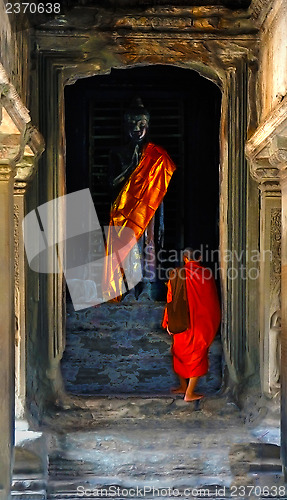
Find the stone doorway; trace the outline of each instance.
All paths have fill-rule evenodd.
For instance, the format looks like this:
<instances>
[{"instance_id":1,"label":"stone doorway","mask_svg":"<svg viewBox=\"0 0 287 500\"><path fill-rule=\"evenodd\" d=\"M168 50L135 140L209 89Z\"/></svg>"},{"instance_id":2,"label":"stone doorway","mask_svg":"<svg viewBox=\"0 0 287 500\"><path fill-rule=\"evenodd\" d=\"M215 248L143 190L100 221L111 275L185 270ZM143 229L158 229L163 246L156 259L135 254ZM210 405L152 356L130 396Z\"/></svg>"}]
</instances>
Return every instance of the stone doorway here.
<instances>
[{"instance_id":1,"label":"stone doorway","mask_svg":"<svg viewBox=\"0 0 287 500\"><path fill-rule=\"evenodd\" d=\"M257 124L256 93L256 44L252 29L241 24L235 34L232 27L227 44L226 34L220 31L215 37L207 35L207 24L200 22L199 31L195 38L186 26L192 22L190 16L202 16L201 11L192 13L183 7L179 12L184 12L184 24L173 24L172 18L178 15L177 11L163 11L147 14L147 18L132 18L135 27L127 33L126 26L131 17L124 18L122 13L115 13L115 18L110 19L112 29L106 31L100 23L99 31L107 48L98 47L98 35L82 31L79 37L69 38L69 45L64 45L68 39L55 32L48 38L44 32L37 33L38 55L39 112L39 125L43 135L49 137L39 173L39 193L37 205L66 193L65 107L64 91L67 86L85 77L108 75L112 68L126 70L146 66L162 65L197 71L201 75L217 84L222 93L222 107L220 129L220 208L219 225L221 258L227 253L233 257L228 261L221 260L222 326L222 340L228 376L227 383L236 399L242 383L255 372L258 365L258 297L256 280L244 280L239 277L242 266L247 274L254 265L247 259L246 248L258 248L258 189L250 174L244 151L246 138ZM43 357L35 356L35 347L29 357L34 376L29 392L32 400L36 391L42 411L47 401L65 398L62 378L59 367L65 350L66 334L66 309L63 274L37 278L40 283L34 283L34 277L29 277L32 289L40 290L41 294L37 315L41 320L41 330L47 341L47 345L37 338L35 342ZM37 391L38 386L45 387L45 393ZM155 18L158 23L158 32L154 30Z\"/></svg>"},{"instance_id":2,"label":"stone doorway","mask_svg":"<svg viewBox=\"0 0 287 500\"><path fill-rule=\"evenodd\" d=\"M140 95L151 114L150 140L164 147L178 166L165 199L165 242L157 273L157 287L154 303L140 303L130 306L105 304L75 313L67 295L66 349L61 364L66 390L71 393L87 395L129 393L145 394L166 393L175 382L170 355L170 339L160 326L166 294L166 269L180 264L180 250L187 246L203 251L204 263L215 272L219 290L220 280L218 265L219 229L219 135L221 92L217 86L194 71L165 65L150 66L121 70L112 70L110 74L81 80L65 89L65 102L67 157L66 164L67 193L89 187L102 226L108 224L109 216L108 159L110 149L124 141L122 122L123 111L134 96ZM219 337L211 350L211 371L204 381L205 386L208 381L212 392L221 386L221 346Z\"/></svg>"}]
</instances>

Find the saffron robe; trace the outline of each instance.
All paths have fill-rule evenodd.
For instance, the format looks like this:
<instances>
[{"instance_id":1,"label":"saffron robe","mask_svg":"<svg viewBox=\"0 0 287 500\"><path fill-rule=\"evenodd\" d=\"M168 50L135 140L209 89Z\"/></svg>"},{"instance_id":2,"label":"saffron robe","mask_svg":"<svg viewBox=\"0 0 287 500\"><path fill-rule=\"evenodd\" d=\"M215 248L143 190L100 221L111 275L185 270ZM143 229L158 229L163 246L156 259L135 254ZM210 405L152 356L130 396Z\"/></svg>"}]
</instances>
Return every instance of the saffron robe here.
<instances>
[{"instance_id":1,"label":"saffron robe","mask_svg":"<svg viewBox=\"0 0 287 500\"><path fill-rule=\"evenodd\" d=\"M215 281L211 275L209 269L206 269L194 261L190 261L184 266L186 278L186 290L190 325L185 331L173 335L173 344L172 348L173 360L173 365L175 373L184 378L199 377L205 375L208 370L208 349L212 342L217 332L220 322L220 306ZM171 282L169 280L168 285L167 303L172 302L173 299ZM166 308L162 324L164 328L168 328L169 322L167 309Z\"/></svg>"},{"instance_id":2,"label":"saffron robe","mask_svg":"<svg viewBox=\"0 0 287 500\"><path fill-rule=\"evenodd\" d=\"M163 148L152 143L148 143L144 148L139 163L126 182L112 206L110 216L110 228L116 228L117 232L110 230L107 239L107 251L106 266L104 276L104 293L107 299L111 296L114 297L122 295L123 291L123 273L121 265L145 230L163 199L165 195L173 173L176 169L175 165L167 153ZM122 228L129 228L133 231L128 232L122 231ZM120 262L116 256L120 254Z\"/></svg>"}]
</instances>

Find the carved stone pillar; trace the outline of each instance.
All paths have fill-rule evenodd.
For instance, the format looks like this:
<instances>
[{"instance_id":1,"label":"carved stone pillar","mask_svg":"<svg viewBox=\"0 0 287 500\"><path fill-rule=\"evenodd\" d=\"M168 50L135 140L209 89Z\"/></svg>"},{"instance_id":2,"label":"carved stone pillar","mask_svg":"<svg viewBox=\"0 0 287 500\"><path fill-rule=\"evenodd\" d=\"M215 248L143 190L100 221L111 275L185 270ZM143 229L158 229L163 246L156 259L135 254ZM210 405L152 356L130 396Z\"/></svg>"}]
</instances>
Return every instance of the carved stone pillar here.
<instances>
[{"instance_id":1,"label":"carved stone pillar","mask_svg":"<svg viewBox=\"0 0 287 500\"><path fill-rule=\"evenodd\" d=\"M285 479L287 479L287 108L286 110L285 119L283 119L279 127L274 131L276 132L270 141L269 146L269 163L278 171L280 182L282 198L282 235L281 278L282 282L281 305L281 319L282 323L281 334L281 367L280 371L281 387L281 447L282 457Z\"/></svg>"},{"instance_id":2,"label":"carved stone pillar","mask_svg":"<svg viewBox=\"0 0 287 500\"><path fill-rule=\"evenodd\" d=\"M280 387L280 349L281 317L281 302L280 298L281 294L281 194L279 182L275 180L260 184L260 194L261 198L260 209L260 310L260 374L262 391L268 396L272 396L277 393Z\"/></svg>"},{"instance_id":3,"label":"carved stone pillar","mask_svg":"<svg viewBox=\"0 0 287 500\"><path fill-rule=\"evenodd\" d=\"M0 63L0 208L1 212L0 225L0 265L1 269L0 302L0 374L1 381L0 388L0 425L1 429L0 440L0 500L9 500L12 469L12 461L14 439L15 401L15 382L14 378L15 354L15 325L14 272L14 205L13 201L14 185L14 179L17 172L17 166L21 161L25 152L32 153L43 150L37 146L42 144L41 135L31 126L29 113L22 103L14 87L9 81L4 69ZM16 247L16 251L20 255L20 246ZM22 299L19 293L17 300L21 303ZM16 282L18 277L16 272Z\"/></svg>"},{"instance_id":4,"label":"carved stone pillar","mask_svg":"<svg viewBox=\"0 0 287 500\"><path fill-rule=\"evenodd\" d=\"M0 136L0 208L1 212L0 227L0 258L1 274L0 297L0 323L1 327L0 344L0 364L1 370L0 399L1 403L0 410L0 424L1 428L0 443L0 500L6 500L10 497L10 489L12 462L12 455L14 440L14 403L15 399L14 384L14 338L15 326L14 303L14 263L11 257L14 253L13 212L13 190L16 161L19 152L21 136L20 131L4 107L1 111Z\"/></svg>"},{"instance_id":5,"label":"carved stone pillar","mask_svg":"<svg viewBox=\"0 0 287 500\"><path fill-rule=\"evenodd\" d=\"M25 417L26 401L26 373L27 369L26 364L27 355L26 348L26 262L21 225L23 219L26 214L25 207L25 195L30 181L34 173L37 160L36 159L38 152L34 155L33 151L26 145L25 153L21 162L17 164L14 186L14 260L15 282L15 293L14 297L15 303L15 413L16 419L22 419Z\"/></svg>"},{"instance_id":6,"label":"carved stone pillar","mask_svg":"<svg viewBox=\"0 0 287 500\"><path fill-rule=\"evenodd\" d=\"M221 260L223 271L223 291L225 295L225 306L222 337L226 360L231 378L230 383L235 393L245 375L247 342L246 329L246 279L242 273L246 273L246 256L247 204L246 195L248 183L248 171L244 151L244 146L247 124L247 109L248 69L247 62L243 59L234 61L228 69L227 76L227 93L225 106L226 114L223 119L225 124L224 128L228 147L227 153L228 161L228 177L224 183L226 192L222 192L222 197L229 200L229 205L222 217L221 226L225 230L225 234L221 237L221 241L226 240L226 244L221 246ZM231 258L226 259L226 250Z\"/></svg>"},{"instance_id":7,"label":"carved stone pillar","mask_svg":"<svg viewBox=\"0 0 287 500\"><path fill-rule=\"evenodd\" d=\"M42 131L47 140L45 157L43 158L42 167L39 171L39 204L44 203L48 200L55 199L65 194L65 149L63 133L65 129L64 116L63 71L59 67L52 77L48 78L50 71L49 61L41 56L39 60L39 98L42 103L39 123ZM36 359L35 364L36 370L42 389L38 404L42 412L42 404L46 405L48 401L62 402L66 396L60 366L60 361L63 355L65 344L65 285L63 273L40 275L40 286L41 300L39 304L39 310L41 326L43 337L38 351L43 353L43 361L39 364ZM63 218L58 220L56 225L51 223L49 230L56 233L61 232L64 224Z\"/></svg>"},{"instance_id":8,"label":"carved stone pillar","mask_svg":"<svg viewBox=\"0 0 287 500\"><path fill-rule=\"evenodd\" d=\"M281 308L282 325L281 336L281 446L283 463L285 480L287 480L287 170L287 147L286 149L286 156L281 175L282 207L282 252L281 267L282 285Z\"/></svg>"},{"instance_id":9,"label":"carved stone pillar","mask_svg":"<svg viewBox=\"0 0 287 500\"><path fill-rule=\"evenodd\" d=\"M281 340L281 446L285 480L287 480L287 147L286 147L284 164L282 164L281 177L282 205L282 257L281 261L282 283L281 310L282 321Z\"/></svg>"},{"instance_id":10,"label":"carved stone pillar","mask_svg":"<svg viewBox=\"0 0 287 500\"><path fill-rule=\"evenodd\" d=\"M276 107L259 127L246 145L246 152L251 164L251 172L256 180L274 185L279 184L281 189L282 202L281 211L282 228L281 253L281 336L277 335L277 350L279 341L281 345L280 379L281 391L281 453L285 477L287 480L287 97ZM267 216L266 228L270 234L264 234L264 228L260 228L263 234L261 239L265 245L268 237L274 258L271 263L273 270L269 275L269 283L264 281L264 275L261 280L261 313L266 306L267 300L267 315L269 312L269 348L272 347L272 336L276 338L276 328L280 328L280 321L278 321L278 313L274 318L272 311L272 298L278 294L278 278L279 270L278 255L280 251L280 221L278 216L279 202L274 200L271 203L271 196L264 195L265 211L269 209L269 228ZM263 365L261 371L263 375L263 387L270 392L270 373L266 373ZM266 327L268 327L268 315L262 323L261 338L261 343L267 338ZM268 354L270 368L270 357L271 352L263 343L262 350L262 365ZM273 345L273 360L275 359ZM273 307L276 308L276 299ZM263 271L267 270L265 265ZM266 286L270 288L265 291Z\"/></svg>"},{"instance_id":11,"label":"carved stone pillar","mask_svg":"<svg viewBox=\"0 0 287 500\"><path fill-rule=\"evenodd\" d=\"M1 428L0 443L0 500L7 500L10 496L11 466L14 435L14 321L14 273L12 256L14 251L13 244L13 183L14 171L13 162L9 162L9 157L2 155L2 159L0 156L0 208L1 212L0 225L0 258L1 274L0 297L0 322L1 326L0 343L0 359L1 373L0 396L0 424Z\"/></svg>"},{"instance_id":12,"label":"carved stone pillar","mask_svg":"<svg viewBox=\"0 0 287 500\"><path fill-rule=\"evenodd\" d=\"M21 236L21 221L23 217L24 209L24 194L27 183L22 183L25 185L21 186L14 184L14 250L15 290L15 377L15 415L16 419L24 418L25 406L26 382L25 358L26 356L25 321L25 296L24 292L25 284L25 264L23 244Z\"/></svg>"}]
</instances>

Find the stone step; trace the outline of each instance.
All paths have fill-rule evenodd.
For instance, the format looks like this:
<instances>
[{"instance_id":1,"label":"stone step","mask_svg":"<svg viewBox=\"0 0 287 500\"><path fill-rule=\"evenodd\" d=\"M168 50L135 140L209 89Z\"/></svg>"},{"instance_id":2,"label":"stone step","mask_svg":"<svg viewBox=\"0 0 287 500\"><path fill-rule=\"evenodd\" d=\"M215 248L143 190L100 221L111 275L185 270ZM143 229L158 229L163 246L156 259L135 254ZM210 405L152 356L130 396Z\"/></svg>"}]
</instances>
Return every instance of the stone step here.
<instances>
[{"instance_id":1,"label":"stone step","mask_svg":"<svg viewBox=\"0 0 287 500\"><path fill-rule=\"evenodd\" d=\"M252 473L282 473L282 463L280 455L280 446L268 443L251 443L245 444L241 443L232 446L230 453L231 469L235 475L239 475L243 472ZM242 461L242 457L246 457L246 459Z\"/></svg>"},{"instance_id":2,"label":"stone step","mask_svg":"<svg viewBox=\"0 0 287 500\"><path fill-rule=\"evenodd\" d=\"M74 424L77 420L73 413L68 412L57 420L52 420L57 429L63 428L62 422L66 422L66 435L59 434L49 454L49 472L48 499L70 499L77 498L76 493L79 487L93 490L106 488L110 486L124 488L148 487L173 488L197 487L201 485L229 486L231 479L228 453L230 444L233 440L230 429L226 430L223 416L212 423L212 433L208 417L214 409L224 406L219 400L206 402L205 412L196 411L197 404L186 404L182 399L164 398L128 398L122 399L110 399L100 398L86 402L87 421L82 413L78 413L78 418L81 422L82 428L77 429ZM222 446L218 449L219 435L223 440ZM238 411L232 407L232 415ZM156 498L147 494L145 498ZM228 407L225 415L231 411ZM126 497L120 495L121 500Z\"/></svg>"},{"instance_id":3,"label":"stone step","mask_svg":"<svg viewBox=\"0 0 287 500\"><path fill-rule=\"evenodd\" d=\"M130 485L120 485L117 483L101 482L103 483L86 483L82 485L70 484L62 485L57 491L57 485L54 485L56 489L48 492L48 500L57 499L61 499L72 500L82 498L101 498L132 499L146 498L146 499L181 498L185 499L190 498L213 498L229 500L230 496L230 488L221 485L216 483L204 484L196 487L191 484L187 485L182 484L178 486L160 484Z\"/></svg>"},{"instance_id":4,"label":"stone step","mask_svg":"<svg viewBox=\"0 0 287 500\"><path fill-rule=\"evenodd\" d=\"M27 420L20 419L16 421L15 437L14 458L12 489L11 493L13 500L46 500L47 482L47 454L46 439L42 432L37 432L30 429Z\"/></svg>"},{"instance_id":5,"label":"stone step","mask_svg":"<svg viewBox=\"0 0 287 500\"><path fill-rule=\"evenodd\" d=\"M178 396L146 398L131 396L124 397L68 398L65 402L65 409L49 409L43 422L46 433L49 460L46 498L43 484L41 500L75 500L81 498L112 498L103 495L103 489L120 488L119 493L111 497L120 500L135 498L143 498L141 494L127 494L128 489L145 488L162 489L156 496L147 491L144 498L214 498L228 500L235 498L253 499L274 498L287 499L279 488L285 487L282 474L274 468L267 471L255 468L258 462L278 464L280 454L279 435L276 444L259 442L255 435L267 436L264 421L260 420L260 432L247 426L241 411L222 394L206 398L196 403L187 404ZM24 489L18 485L19 500L26 498L33 500L35 493L41 494L40 490ZM176 493L166 495L168 488L183 492L185 488L199 490L198 496L180 496ZM242 495L241 485L257 486L256 495ZM215 496L216 489L224 488L224 496ZM276 488L282 493L278 496L274 494Z\"/></svg>"},{"instance_id":6,"label":"stone step","mask_svg":"<svg viewBox=\"0 0 287 500\"><path fill-rule=\"evenodd\" d=\"M12 490L11 493L11 498L14 500L47 500L47 494L46 490L41 491L39 492L35 492L28 489L27 491L22 493L16 492Z\"/></svg>"},{"instance_id":7,"label":"stone step","mask_svg":"<svg viewBox=\"0 0 287 500\"><path fill-rule=\"evenodd\" d=\"M19 474L14 474L11 489L11 497L15 500L46 500L47 496L47 480L44 480L42 474L37 475L33 474L27 474L23 475Z\"/></svg>"}]
</instances>

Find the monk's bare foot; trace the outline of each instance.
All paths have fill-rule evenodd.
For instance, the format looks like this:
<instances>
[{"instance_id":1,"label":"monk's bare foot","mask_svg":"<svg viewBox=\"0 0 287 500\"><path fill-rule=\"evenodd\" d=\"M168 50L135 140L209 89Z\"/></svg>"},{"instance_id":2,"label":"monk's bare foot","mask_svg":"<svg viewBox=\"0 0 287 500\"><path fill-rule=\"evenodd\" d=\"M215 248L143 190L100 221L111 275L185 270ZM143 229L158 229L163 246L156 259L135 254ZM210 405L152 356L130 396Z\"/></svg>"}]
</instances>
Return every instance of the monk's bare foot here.
<instances>
[{"instance_id":1,"label":"monk's bare foot","mask_svg":"<svg viewBox=\"0 0 287 500\"><path fill-rule=\"evenodd\" d=\"M190 402L202 399L204 396L201 394L196 394L194 393L190 395L185 394L184 401L189 402Z\"/></svg>"},{"instance_id":2,"label":"monk's bare foot","mask_svg":"<svg viewBox=\"0 0 287 500\"><path fill-rule=\"evenodd\" d=\"M171 391L174 394L185 394L186 390L186 387L185 389L180 386L176 388L172 388Z\"/></svg>"}]
</instances>

